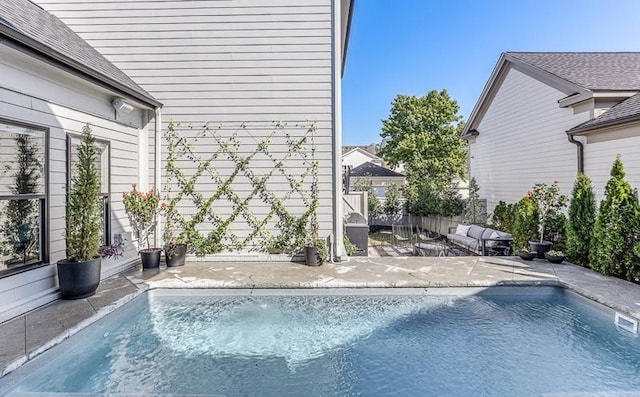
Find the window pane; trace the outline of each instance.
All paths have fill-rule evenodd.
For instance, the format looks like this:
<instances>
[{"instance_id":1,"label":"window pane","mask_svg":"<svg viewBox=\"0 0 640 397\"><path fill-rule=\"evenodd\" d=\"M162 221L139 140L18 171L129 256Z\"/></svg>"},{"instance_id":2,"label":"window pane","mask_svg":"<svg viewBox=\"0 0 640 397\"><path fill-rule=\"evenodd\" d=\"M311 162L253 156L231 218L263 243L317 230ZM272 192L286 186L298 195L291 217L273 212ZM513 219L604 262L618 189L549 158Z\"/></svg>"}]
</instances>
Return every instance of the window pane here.
<instances>
[{"instance_id":1,"label":"window pane","mask_svg":"<svg viewBox=\"0 0 640 397\"><path fill-rule=\"evenodd\" d=\"M384 198L386 195L387 191L387 187L385 186L373 186L372 188L373 194L374 192L375 197L380 198Z\"/></svg>"},{"instance_id":2,"label":"window pane","mask_svg":"<svg viewBox=\"0 0 640 397\"><path fill-rule=\"evenodd\" d=\"M27 194L44 194L45 190L44 183L43 169L45 161L45 134L41 131L19 126L10 125L0 122L0 196Z\"/></svg>"},{"instance_id":3,"label":"window pane","mask_svg":"<svg viewBox=\"0 0 640 397\"><path fill-rule=\"evenodd\" d=\"M39 262L41 258L40 236L41 230L40 207L40 199L30 199L26 200L4 200L0 201L0 270L11 269L25 265Z\"/></svg>"}]
</instances>

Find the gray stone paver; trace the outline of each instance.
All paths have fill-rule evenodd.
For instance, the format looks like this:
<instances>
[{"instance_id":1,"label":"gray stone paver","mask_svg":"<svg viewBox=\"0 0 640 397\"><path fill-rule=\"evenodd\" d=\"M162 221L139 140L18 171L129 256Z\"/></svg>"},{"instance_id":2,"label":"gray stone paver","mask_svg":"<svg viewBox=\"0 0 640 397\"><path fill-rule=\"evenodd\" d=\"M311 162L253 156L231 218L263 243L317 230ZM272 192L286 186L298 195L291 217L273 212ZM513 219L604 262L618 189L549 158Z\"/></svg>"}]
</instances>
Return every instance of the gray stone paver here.
<instances>
[{"instance_id":1,"label":"gray stone paver","mask_svg":"<svg viewBox=\"0 0 640 397\"><path fill-rule=\"evenodd\" d=\"M0 325L0 338L2 342L0 345L0 363L8 363L18 359L26 355L25 321L25 317L19 317L15 319Z\"/></svg>"},{"instance_id":2,"label":"gray stone paver","mask_svg":"<svg viewBox=\"0 0 640 397\"><path fill-rule=\"evenodd\" d=\"M26 315L26 352L29 354L56 337L62 334L82 321L96 313L86 298L72 301L57 301L50 305Z\"/></svg>"},{"instance_id":3,"label":"gray stone paver","mask_svg":"<svg viewBox=\"0 0 640 397\"><path fill-rule=\"evenodd\" d=\"M113 310L143 291L155 288L179 289L200 288L236 289L240 292L256 289L329 288L400 288L478 287L482 288L505 285L552 285L563 286L612 308L640 319L640 286L621 280L603 276L590 270L567 264L554 265L542 260L526 261L511 257L395 257L354 257L345 262L314 267L285 262L215 262L193 261L182 267L156 270L134 270L102 281L97 294L92 297L75 301L58 301L20 317L0 325L0 374L4 374L21 364L32 353L36 354L61 341L107 312Z\"/></svg>"}]
</instances>

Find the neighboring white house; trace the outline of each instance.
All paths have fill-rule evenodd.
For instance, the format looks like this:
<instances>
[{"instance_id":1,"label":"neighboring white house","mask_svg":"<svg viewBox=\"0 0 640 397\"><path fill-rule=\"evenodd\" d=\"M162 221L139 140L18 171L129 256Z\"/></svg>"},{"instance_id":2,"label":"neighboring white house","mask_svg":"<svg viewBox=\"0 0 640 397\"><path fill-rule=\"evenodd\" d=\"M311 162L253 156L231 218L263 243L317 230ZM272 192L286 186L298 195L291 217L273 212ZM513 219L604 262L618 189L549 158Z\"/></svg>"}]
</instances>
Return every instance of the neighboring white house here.
<instances>
[{"instance_id":1,"label":"neighboring white house","mask_svg":"<svg viewBox=\"0 0 640 397\"><path fill-rule=\"evenodd\" d=\"M640 189L640 96L634 95L640 91L640 53L529 53L507 52L502 54L466 124L462 137L469 141L469 170L480 186L480 196L487 199L488 212L492 211L498 201L516 202L536 183L549 183L559 181L562 192L569 195L578 172L582 171L591 177L598 200L602 199L605 185L617 154L621 155L630 184Z\"/></svg>"},{"instance_id":2,"label":"neighboring white house","mask_svg":"<svg viewBox=\"0 0 640 397\"><path fill-rule=\"evenodd\" d=\"M154 117L161 103L108 61L55 17L27 0L3 0L0 4L0 322L57 298L57 282L54 263L65 257L65 194L70 163L74 161L77 136L88 123L101 146L100 168L106 215L103 225L105 244L116 234L127 236L129 221L124 211L121 192L129 189L133 182L145 187L153 183L154 173L147 160L153 157L151 142L158 132ZM102 267L104 277L120 271L138 257L129 240L125 257L115 260L105 260ZM32 186L26 189L19 187L18 179L26 175L19 167L30 163ZM22 222L6 210L19 205L29 203ZM115 110L111 102L118 97L133 106L128 113Z\"/></svg>"},{"instance_id":3,"label":"neighboring white house","mask_svg":"<svg viewBox=\"0 0 640 397\"><path fill-rule=\"evenodd\" d=\"M342 255L341 164L341 78L347 46L352 0L235 0L167 1L125 0L97 3L91 0L34 0L42 7L54 14L143 88L164 104L161 121L163 130L171 120L181 123L181 132L195 138L198 129L208 122L227 136L237 131L240 144L245 146L241 153L249 153L273 131L273 121L287 123L294 138L305 132L292 127L307 122L315 122L315 157L319 162L319 198L318 217L321 237L333 236L335 254ZM252 232L241 216L229 226L239 239L246 238ZM206 157L219 146L215 140L203 137L197 141L200 152ZM254 199L249 206L250 216L263 217L271 208ZM259 174L272 171L274 163L265 159L250 163L250 168ZM224 219L233 213L234 207L225 199L216 204L216 214ZM285 195L290 183L284 177L274 179L272 191ZM220 158L213 164L225 178L232 169L227 158ZM242 196L251 190L240 174L234 182L234 189ZM270 140L273 149L286 150L286 137L279 135ZM197 189L205 196L212 194L215 187L202 178ZM287 206L288 209L304 211L305 204L300 200ZM197 165L186 162L186 174L194 173ZM181 209L189 212L194 205L186 204ZM201 226L204 232L211 231L206 224Z\"/></svg>"},{"instance_id":4,"label":"neighboring white house","mask_svg":"<svg viewBox=\"0 0 640 397\"><path fill-rule=\"evenodd\" d=\"M357 191L359 186L364 186L370 182L372 190L375 197L384 202L389 186L394 185L400 189L405 185L405 175L399 173L371 162L366 162L352 169L350 175L350 182L349 191Z\"/></svg>"},{"instance_id":5,"label":"neighboring white house","mask_svg":"<svg viewBox=\"0 0 640 397\"><path fill-rule=\"evenodd\" d=\"M342 157L342 166L345 167L355 168L365 163L369 162L380 166L384 166L384 160L376 155L375 153L366 149L362 147L357 146L355 147L344 147Z\"/></svg>"},{"instance_id":6,"label":"neighboring white house","mask_svg":"<svg viewBox=\"0 0 640 397\"><path fill-rule=\"evenodd\" d=\"M122 202L122 194L136 182L141 190L162 187L166 145L160 137L170 120L197 126L210 121L238 131L241 142L254 143L268 135L274 121L292 124L316 122L315 157L318 161L320 202L318 211L321 237L334 236L334 254L342 254L341 107L341 80L353 0L260 0L151 2L131 0L109 2L36 0L40 7L28 0L1 0L0 11L0 212L11 202L31 199L38 210L30 229L36 237L28 256L20 259L11 243L0 244L0 322L58 298L55 262L65 256L65 194L69 168L80 131L88 122L103 149L100 161L106 214L104 225L105 243L120 235L129 239L131 230ZM38 184L30 193L16 193L14 188L19 137L28 137L41 167ZM124 259L103 261L103 278L131 266L138 256L130 240ZM216 208L222 216L230 211L230 203ZM273 163L265 161L251 166L273 169ZM286 137L276 136L272 144L281 146ZM201 142L199 149L207 150L216 147ZM131 106L113 106L115 98ZM4 236L11 232L4 223L1 230ZM228 162L220 161L218 168L228 169ZM246 195L242 183L235 188ZM246 227L237 233L250 234ZM253 211L264 216L259 206Z\"/></svg>"}]
</instances>

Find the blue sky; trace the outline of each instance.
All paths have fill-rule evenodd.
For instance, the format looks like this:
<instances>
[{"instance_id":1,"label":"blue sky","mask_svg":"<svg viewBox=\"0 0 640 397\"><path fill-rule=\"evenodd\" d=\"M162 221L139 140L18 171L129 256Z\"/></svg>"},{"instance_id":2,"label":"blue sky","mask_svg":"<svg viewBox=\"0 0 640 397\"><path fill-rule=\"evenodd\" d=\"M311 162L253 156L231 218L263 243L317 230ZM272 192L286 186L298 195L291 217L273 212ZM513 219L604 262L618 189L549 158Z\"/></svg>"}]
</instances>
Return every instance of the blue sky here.
<instances>
[{"instance_id":1,"label":"blue sky","mask_svg":"<svg viewBox=\"0 0 640 397\"><path fill-rule=\"evenodd\" d=\"M397 94L423 95L432 90L446 89L461 107L461 113L466 120L502 51L640 51L640 0L389 0L356 0L343 83L343 145L367 144L380 141L381 120L388 117L391 102Z\"/></svg>"}]
</instances>

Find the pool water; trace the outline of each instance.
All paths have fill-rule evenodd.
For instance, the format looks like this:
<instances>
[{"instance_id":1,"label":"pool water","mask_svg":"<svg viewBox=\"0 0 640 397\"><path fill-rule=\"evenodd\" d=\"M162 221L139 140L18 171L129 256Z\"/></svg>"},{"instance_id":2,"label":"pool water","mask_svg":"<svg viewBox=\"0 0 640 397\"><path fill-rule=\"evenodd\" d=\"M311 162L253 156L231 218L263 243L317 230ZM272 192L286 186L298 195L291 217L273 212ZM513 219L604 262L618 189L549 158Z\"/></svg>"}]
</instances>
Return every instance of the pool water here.
<instances>
[{"instance_id":1,"label":"pool water","mask_svg":"<svg viewBox=\"0 0 640 397\"><path fill-rule=\"evenodd\" d=\"M472 396L615 395L625 392L640 394L640 339L614 326L613 313L561 289L543 288L495 288L471 295L467 293L435 295L408 289L406 295L363 295L362 290L349 294L328 295L311 291L279 295L269 292L230 296L210 294L190 296L155 290L138 298L1 380L0 394L23 395L54 393L166 395L171 394L230 396Z\"/></svg>"}]
</instances>

